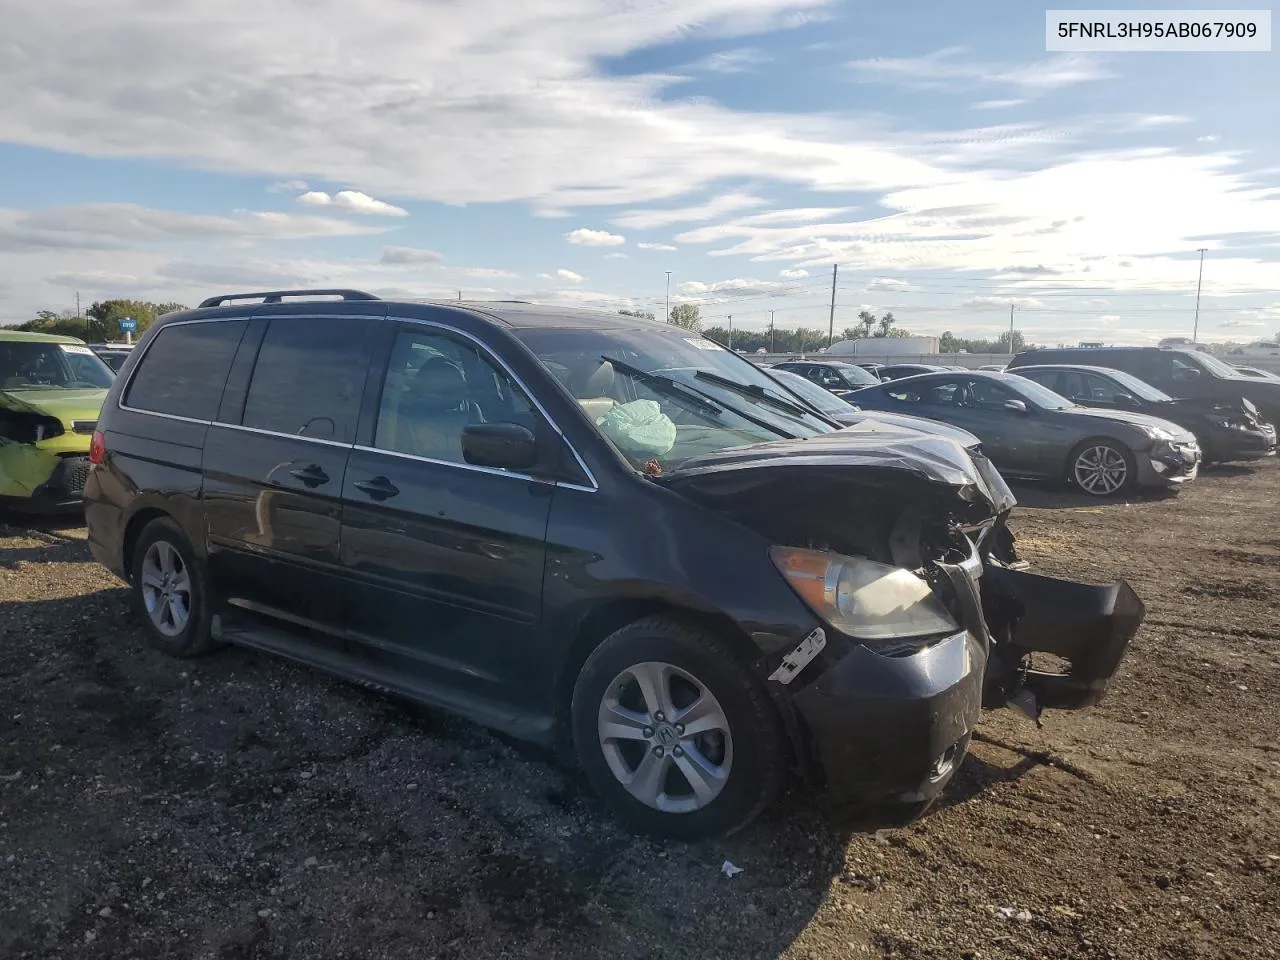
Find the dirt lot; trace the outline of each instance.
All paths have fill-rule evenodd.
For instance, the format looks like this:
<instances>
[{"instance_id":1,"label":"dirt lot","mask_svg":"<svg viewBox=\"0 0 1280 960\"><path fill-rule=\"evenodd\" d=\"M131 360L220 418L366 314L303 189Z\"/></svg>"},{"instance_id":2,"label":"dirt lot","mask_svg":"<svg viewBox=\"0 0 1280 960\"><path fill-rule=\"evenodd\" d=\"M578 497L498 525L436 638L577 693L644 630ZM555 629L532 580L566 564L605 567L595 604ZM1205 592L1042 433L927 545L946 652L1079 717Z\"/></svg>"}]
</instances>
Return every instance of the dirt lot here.
<instances>
[{"instance_id":1,"label":"dirt lot","mask_svg":"<svg viewBox=\"0 0 1280 960\"><path fill-rule=\"evenodd\" d=\"M908 828L871 833L829 821L809 796L790 796L753 829L727 842L681 847L634 839L618 831L570 768L470 726L361 691L283 662L233 649L180 665L144 648L120 586L89 561L82 529L69 525L0 526L0 953L1 957L427 958L431 957L934 958L1264 958L1280 951L1280 462L1209 472L1179 497L1105 506L1025 487L1016 525L1023 553L1041 570L1097 579L1126 575L1149 605L1148 620L1107 702L1090 713L1048 716L1043 730L1008 712L992 715L941 809ZM726 858L744 870L730 880L720 873Z\"/></svg>"}]
</instances>

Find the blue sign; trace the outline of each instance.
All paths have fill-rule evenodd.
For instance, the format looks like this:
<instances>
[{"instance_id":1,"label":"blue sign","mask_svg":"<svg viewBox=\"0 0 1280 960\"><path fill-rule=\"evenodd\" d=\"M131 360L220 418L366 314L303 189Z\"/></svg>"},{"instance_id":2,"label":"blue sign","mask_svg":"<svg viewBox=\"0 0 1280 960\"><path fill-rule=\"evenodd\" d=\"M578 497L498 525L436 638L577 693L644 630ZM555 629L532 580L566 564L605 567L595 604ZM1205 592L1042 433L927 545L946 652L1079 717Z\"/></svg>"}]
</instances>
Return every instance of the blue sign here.
<instances>
[{"instance_id":1,"label":"blue sign","mask_svg":"<svg viewBox=\"0 0 1280 960\"><path fill-rule=\"evenodd\" d=\"M134 333L137 329L137 322L135 318L129 317L123 317L119 319L119 329L121 333Z\"/></svg>"}]
</instances>

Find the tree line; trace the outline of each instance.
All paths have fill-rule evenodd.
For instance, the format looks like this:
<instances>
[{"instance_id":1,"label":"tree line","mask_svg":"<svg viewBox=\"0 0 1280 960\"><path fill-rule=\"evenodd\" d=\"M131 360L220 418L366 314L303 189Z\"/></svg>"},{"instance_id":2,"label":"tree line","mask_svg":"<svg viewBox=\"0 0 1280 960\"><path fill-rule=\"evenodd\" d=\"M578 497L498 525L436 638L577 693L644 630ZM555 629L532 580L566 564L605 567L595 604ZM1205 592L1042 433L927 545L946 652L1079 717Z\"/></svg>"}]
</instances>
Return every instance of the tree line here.
<instances>
[{"instance_id":1,"label":"tree line","mask_svg":"<svg viewBox=\"0 0 1280 960\"><path fill-rule=\"evenodd\" d=\"M124 299L112 299L92 303L81 316L71 311L58 312L46 310L38 311L35 318L19 325L16 330L73 336L91 343L120 339L119 321L124 318L133 318L137 325L135 337L145 332L159 316L188 309L185 305L173 302L165 303Z\"/></svg>"},{"instance_id":2,"label":"tree line","mask_svg":"<svg viewBox=\"0 0 1280 960\"><path fill-rule=\"evenodd\" d=\"M763 349L771 353L799 353L816 350L827 345L827 332L817 328L775 328L766 331L735 329L731 333L727 326L715 325L704 328L700 310L697 304L684 303L671 308L668 323L700 333L715 341L726 345L731 342L734 349L752 352ZM912 336L909 330L899 326L891 311L879 317L864 309L858 315L858 323L842 329L836 339L903 338ZM1009 354L1010 333L1006 332L993 339L959 337L948 330L939 337L941 353ZM1013 352L1019 352L1028 346L1021 331L1013 330ZM654 320L656 315L650 311L622 309L619 314Z\"/></svg>"}]
</instances>

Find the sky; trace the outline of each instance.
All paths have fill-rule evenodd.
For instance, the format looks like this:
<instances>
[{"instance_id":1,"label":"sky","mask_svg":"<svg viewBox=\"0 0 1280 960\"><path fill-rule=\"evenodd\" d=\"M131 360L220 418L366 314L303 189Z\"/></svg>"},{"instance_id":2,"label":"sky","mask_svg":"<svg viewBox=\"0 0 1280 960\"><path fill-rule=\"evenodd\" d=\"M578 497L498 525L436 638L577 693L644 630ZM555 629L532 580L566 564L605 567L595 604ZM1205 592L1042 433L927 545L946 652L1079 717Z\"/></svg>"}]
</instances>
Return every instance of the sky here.
<instances>
[{"instance_id":1,"label":"sky","mask_svg":"<svg viewBox=\"0 0 1280 960\"><path fill-rule=\"evenodd\" d=\"M828 325L835 263L835 330L851 326L860 310L890 311L910 333L996 336L1014 321L1032 343L1144 342L1193 332L1200 253L1204 247L1200 340L1254 340L1280 332L1280 60L1277 53L1046 53L1044 7L1016 2L870 4L828 0L275 0L0 0L0 90L0 324L115 296L192 304L215 293L302 287L354 287L384 296L517 299L664 312L668 303L695 302L707 323L750 329Z\"/></svg>"}]
</instances>

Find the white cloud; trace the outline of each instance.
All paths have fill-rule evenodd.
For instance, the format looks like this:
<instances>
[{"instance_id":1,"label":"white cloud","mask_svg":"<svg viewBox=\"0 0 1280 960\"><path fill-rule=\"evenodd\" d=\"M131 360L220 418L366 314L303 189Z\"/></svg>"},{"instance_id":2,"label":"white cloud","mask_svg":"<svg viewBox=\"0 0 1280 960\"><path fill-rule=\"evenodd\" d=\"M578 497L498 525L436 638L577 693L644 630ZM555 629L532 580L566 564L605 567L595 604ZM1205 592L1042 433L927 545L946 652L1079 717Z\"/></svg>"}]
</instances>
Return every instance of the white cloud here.
<instances>
[{"instance_id":1,"label":"white cloud","mask_svg":"<svg viewBox=\"0 0 1280 960\"><path fill-rule=\"evenodd\" d=\"M358 191L344 190L331 195L325 192L312 190L301 195L296 200L301 206L330 207L351 213L400 217L408 216L408 212L404 209L376 199Z\"/></svg>"},{"instance_id":2,"label":"white cloud","mask_svg":"<svg viewBox=\"0 0 1280 960\"><path fill-rule=\"evenodd\" d=\"M1037 62L1017 64L1002 64L963 59L967 51L961 47L949 47L918 57L870 58L853 61L850 66L856 73L869 80L889 81L920 89L954 89L959 86L975 87L1001 85L1014 87L1026 96L1079 84L1114 79L1116 75L1095 58L1075 54L1053 56Z\"/></svg>"},{"instance_id":3,"label":"white cloud","mask_svg":"<svg viewBox=\"0 0 1280 960\"><path fill-rule=\"evenodd\" d=\"M587 228L579 228L565 234L565 238L571 244L587 246L612 246L625 244L625 237L604 231Z\"/></svg>"},{"instance_id":4,"label":"white cloud","mask_svg":"<svg viewBox=\"0 0 1280 960\"><path fill-rule=\"evenodd\" d=\"M1210 143L1217 142L1220 138L1216 135L1205 135L1196 138L1196 142L1205 143Z\"/></svg>"},{"instance_id":5,"label":"white cloud","mask_svg":"<svg viewBox=\"0 0 1280 960\"><path fill-rule=\"evenodd\" d=\"M73 289L97 290L108 289L131 288L139 283L139 276L105 270L86 270L77 272L59 272L48 277L48 283Z\"/></svg>"},{"instance_id":6,"label":"white cloud","mask_svg":"<svg viewBox=\"0 0 1280 960\"><path fill-rule=\"evenodd\" d=\"M28 211L0 208L0 249L20 250L45 249L112 249L152 243L251 240L282 240L374 234L381 230L327 217L270 212L238 211L230 216L155 209L131 203L92 203Z\"/></svg>"},{"instance_id":7,"label":"white cloud","mask_svg":"<svg viewBox=\"0 0 1280 960\"><path fill-rule=\"evenodd\" d=\"M577 284L583 282L585 278L581 275L573 271L563 268L556 270L556 277L567 282Z\"/></svg>"},{"instance_id":8,"label":"white cloud","mask_svg":"<svg viewBox=\"0 0 1280 960\"><path fill-rule=\"evenodd\" d=\"M604 255L604 259L627 259L628 255L624 253L618 252L613 252Z\"/></svg>"},{"instance_id":9,"label":"white cloud","mask_svg":"<svg viewBox=\"0 0 1280 960\"><path fill-rule=\"evenodd\" d=\"M789 268L780 270L780 276L789 279L801 279L809 276L809 271L802 269L792 269Z\"/></svg>"},{"instance_id":10,"label":"white cloud","mask_svg":"<svg viewBox=\"0 0 1280 960\"><path fill-rule=\"evenodd\" d=\"M304 180L292 179L286 180L277 180L268 185L267 192L272 193L296 193L308 190L308 183Z\"/></svg>"},{"instance_id":11,"label":"white cloud","mask_svg":"<svg viewBox=\"0 0 1280 960\"><path fill-rule=\"evenodd\" d=\"M745 47L716 53L694 64L695 68L717 73L730 74L750 72L753 67L769 62L772 58L759 48Z\"/></svg>"},{"instance_id":12,"label":"white cloud","mask_svg":"<svg viewBox=\"0 0 1280 960\"><path fill-rule=\"evenodd\" d=\"M878 277L871 280L867 285L866 290L871 291L906 292L915 289L912 284L904 280L891 278Z\"/></svg>"},{"instance_id":13,"label":"white cloud","mask_svg":"<svg viewBox=\"0 0 1280 960\"><path fill-rule=\"evenodd\" d=\"M1017 308L1040 309L1045 308L1045 303L1039 300L1027 297L977 296L966 299L960 306L970 308L998 307L1007 309L1011 305Z\"/></svg>"},{"instance_id":14,"label":"white cloud","mask_svg":"<svg viewBox=\"0 0 1280 960\"><path fill-rule=\"evenodd\" d=\"M518 274L502 268L478 267L466 267L455 270L461 275L473 278L482 279L492 279L515 278L519 276Z\"/></svg>"},{"instance_id":15,"label":"white cloud","mask_svg":"<svg viewBox=\"0 0 1280 960\"><path fill-rule=\"evenodd\" d=\"M670 244L654 242L641 242L636 244L638 248L643 250L664 251L670 252L679 249L675 246Z\"/></svg>"},{"instance_id":16,"label":"white cloud","mask_svg":"<svg viewBox=\"0 0 1280 960\"><path fill-rule=\"evenodd\" d=\"M995 110L1004 109L1008 109L1021 106L1029 102L1028 100L1021 98L1012 98L1008 99L996 99L980 101L971 105L973 109Z\"/></svg>"},{"instance_id":17,"label":"white cloud","mask_svg":"<svg viewBox=\"0 0 1280 960\"><path fill-rule=\"evenodd\" d=\"M427 249L398 246L387 246L382 250L381 263L388 264L421 265L421 264L438 263L444 260L443 254Z\"/></svg>"},{"instance_id":18,"label":"white cloud","mask_svg":"<svg viewBox=\"0 0 1280 960\"><path fill-rule=\"evenodd\" d=\"M676 289L685 296L681 299L710 299L762 295L785 296L801 292L804 288L798 284L754 279L738 278L713 282L687 281L680 283Z\"/></svg>"},{"instance_id":19,"label":"white cloud","mask_svg":"<svg viewBox=\"0 0 1280 960\"><path fill-rule=\"evenodd\" d=\"M626 211L612 218L611 222L620 227L643 230L660 228L683 222L692 222L712 220L729 213L765 205L767 201L757 197L738 193L729 193L709 200L699 205L676 209L651 209Z\"/></svg>"}]
</instances>

